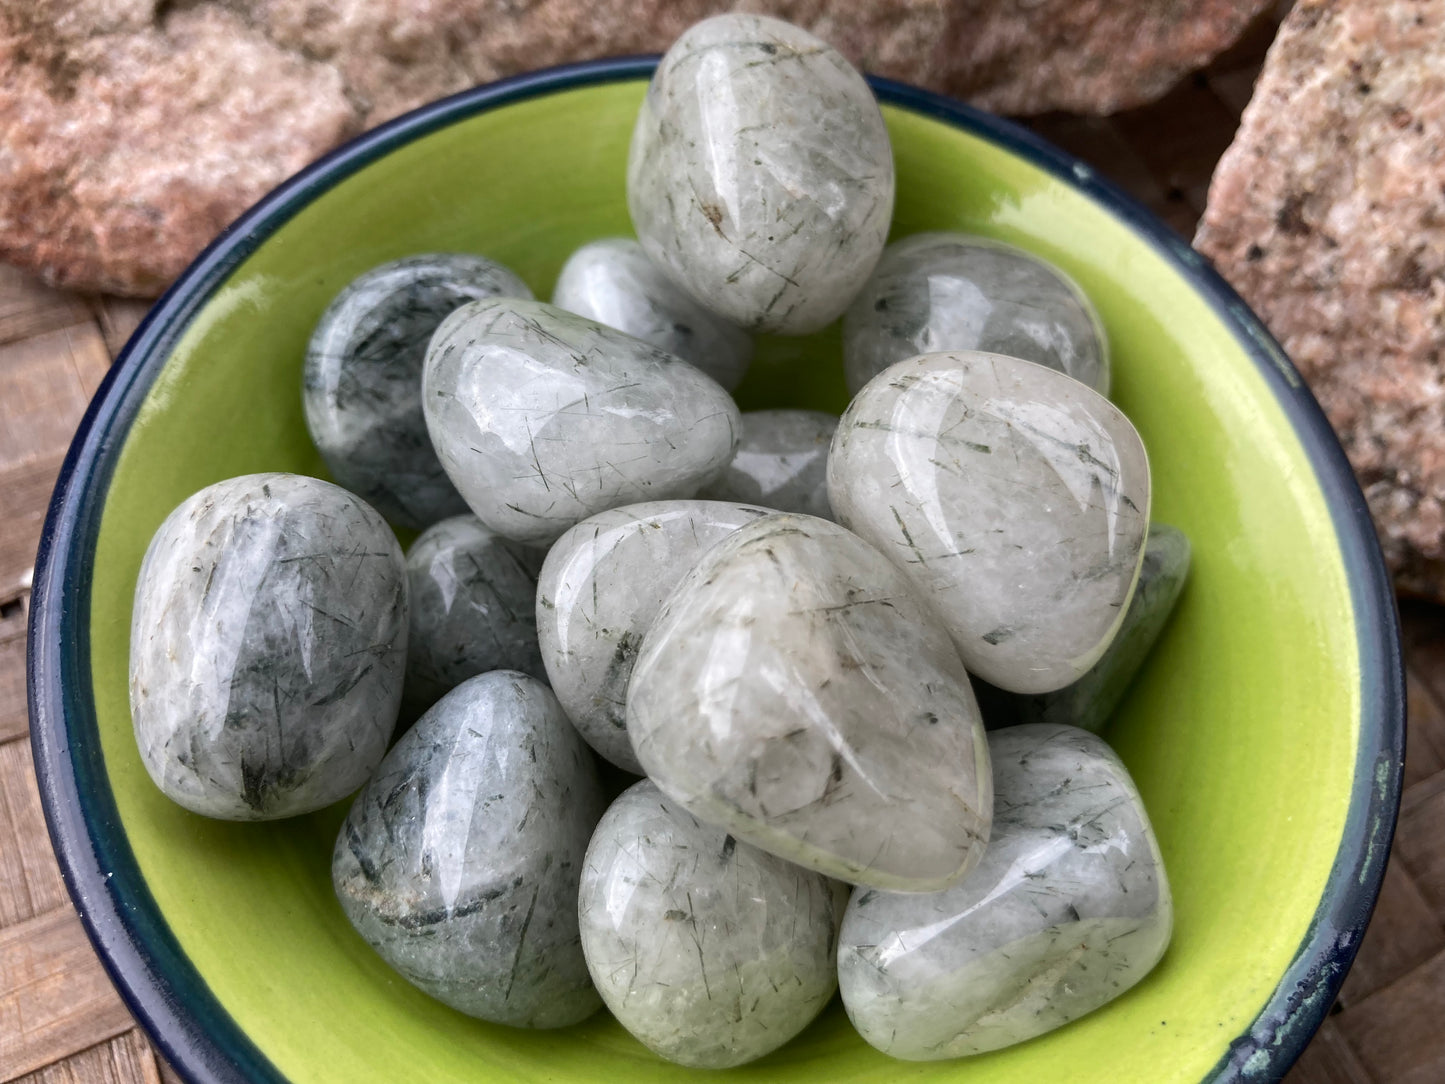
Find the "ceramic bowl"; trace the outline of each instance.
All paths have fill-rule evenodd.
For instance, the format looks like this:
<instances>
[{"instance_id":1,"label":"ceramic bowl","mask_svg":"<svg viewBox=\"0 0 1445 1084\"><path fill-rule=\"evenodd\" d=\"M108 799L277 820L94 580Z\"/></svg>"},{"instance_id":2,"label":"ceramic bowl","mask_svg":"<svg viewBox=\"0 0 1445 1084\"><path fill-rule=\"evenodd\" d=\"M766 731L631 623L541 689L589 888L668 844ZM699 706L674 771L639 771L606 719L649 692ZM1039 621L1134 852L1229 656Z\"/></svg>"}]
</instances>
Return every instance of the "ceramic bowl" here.
<instances>
[{"instance_id":1,"label":"ceramic bowl","mask_svg":"<svg viewBox=\"0 0 1445 1084\"><path fill-rule=\"evenodd\" d=\"M331 892L328 859L345 806L265 825L211 822L176 807L147 780L132 737L127 704L128 623L139 562L152 532L178 501L217 479L257 471L325 472L303 426L299 380L305 339L330 298L357 273L418 250L472 250L504 261L545 297L567 253L590 238L629 233L623 178L628 139L653 61L597 62L525 76L429 105L349 144L282 186L225 233L183 276L136 333L90 407L63 468L44 535L33 600L30 694L36 761L53 836L73 896L110 972L136 1014L184 1076L196 1082L651 1081L694 1077L651 1056L604 1013L563 1033L530 1033L477 1022L435 1003L388 969L351 930ZM1397 810L1403 738L1402 676L1392 595L1360 492L1321 413L1285 356L1243 304L1185 243L1084 165L1012 125L907 86L875 80L894 143L899 187L894 234L958 228L1018 243L1067 269L1094 299L1114 347L1114 398L1139 427L1152 459L1156 518L1185 529L1195 546L1192 578L1166 634L1106 735L1129 765L1152 815L1174 890L1178 918L1169 954L1145 981L1101 1010L1038 1040L963 1061L914 1065L887 1060L856 1037L838 1003L800 1037L764 1060L731 1073L732 1081L929 1081L1160 1084L1277 1079L1317 1028L1351 960L1379 887ZM808 339L768 339L738 397L743 407L804 406L840 411L847 402L835 328Z\"/></svg>"}]
</instances>

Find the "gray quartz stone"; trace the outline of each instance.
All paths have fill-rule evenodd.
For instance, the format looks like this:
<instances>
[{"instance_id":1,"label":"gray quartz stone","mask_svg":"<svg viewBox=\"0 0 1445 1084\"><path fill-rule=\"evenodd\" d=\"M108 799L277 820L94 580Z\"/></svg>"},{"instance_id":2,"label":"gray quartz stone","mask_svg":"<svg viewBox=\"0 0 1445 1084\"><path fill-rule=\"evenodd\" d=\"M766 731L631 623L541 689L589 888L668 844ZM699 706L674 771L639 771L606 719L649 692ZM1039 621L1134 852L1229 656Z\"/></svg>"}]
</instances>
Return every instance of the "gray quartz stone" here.
<instances>
[{"instance_id":1,"label":"gray quartz stone","mask_svg":"<svg viewBox=\"0 0 1445 1084\"><path fill-rule=\"evenodd\" d=\"M669 1060L694 1068L727 1068L755 1060L786 1043L810 1023L829 1001L836 987L836 932L843 899L833 882L734 839L723 829L703 824L644 779L619 797L605 814L587 850L579 906L583 948L594 981L612 1014L649 1049Z\"/></svg>"},{"instance_id":2,"label":"gray quartz stone","mask_svg":"<svg viewBox=\"0 0 1445 1084\"><path fill-rule=\"evenodd\" d=\"M521 542L551 542L579 520L606 509L644 500L689 497L726 466L735 451L740 424L737 407L718 384L695 367L626 334L543 303L500 299L470 303L450 316L438 330L429 347L423 384L427 425L441 462L477 517L492 530Z\"/></svg>"},{"instance_id":3,"label":"gray quartz stone","mask_svg":"<svg viewBox=\"0 0 1445 1084\"><path fill-rule=\"evenodd\" d=\"M709 499L746 502L781 511L801 513L828 519L833 518L827 495L826 466L829 447L839 421L838 416L812 410L780 409L749 412L741 414L741 437L736 455L726 469L698 494Z\"/></svg>"},{"instance_id":4,"label":"gray quartz stone","mask_svg":"<svg viewBox=\"0 0 1445 1084\"><path fill-rule=\"evenodd\" d=\"M744 526L708 551L668 599L644 640L628 692L627 725L638 760L661 789L696 816L781 857L837 879L907 891L933 890L957 881L977 862L987 841L993 799L986 743L970 684L947 634L907 579L867 543L834 523L811 517L777 513Z\"/></svg>"},{"instance_id":5,"label":"gray quartz stone","mask_svg":"<svg viewBox=\"0 0 1445 1084\"><path fill-rule=\"evenodd\" d=\"M547 554L536 595L536 624L543 660L551 685L571 720L593 749L617 766L636 774L644 774L628 739L625 718L627 688L639 649L666 597L708 549L741 526L769 514L767 509L710 501L691 500L643 503L610 510L584 520L561 537Z\"/></svg>"},{"instance_id":6,"label":"gray quartz stone","mask_svg":"<svg viewBox=\"0 0 1445 1084\"><path fill-rule=\"evenodd\" d=\"M494 670L520 670L540 679L545 678L535 620L536 584L546 550L508 540L483 526L473 515L466 514L438 522L417 538L406 555L410 595L410 624L404 700L408 714L413 718L467 678Z\"/></svg>"},{"instance_id":7,"label":"gray quartz stone","mask_svg":"<svg viewBox=\"0 0 1445 1084\"><path fill-rule=\"evenodd\" d=\"M473 677L445 696L396 744L351 809L337 840L332 863L333 883L342 906L357 932L401 975L428 994L465 1013L498 1023L535 1028L561 1027L583 1020L600 1007L581 950L577 911L578 889L587 842L606 805L593 758L544 684L516 671L500 671Z\"/></svg>"},{"instance_id":8,"label":"gray quartz stone","mask_svg":"<svg viewBox=\"0 0 1445 1084\"><path fill-rule=\"evenodd\" d=\"M885 250L870 280L850 305L844 320L844 360L848 387L855 395L868 381L894 363L920 354L966 350L996 353L1032 361L1066 373L1107 396L1110 382L1109 350L1103 325L1087 297L1062 271L1014 246L962 233L922 233L902 239Z\"/></svg>"},{"instance_id":9,"label":"gray quartz stone","mask_svg":"<svg viewBox=\"0 0 1445 1084\"><path fill-rule=\"evenodd\" d=\"M428 438L421 400L421 375L428 340L444 318L469 300L500 295L531 298L530 289L509 270L483 257L457 253L439 253L408 257L384 264L358 277L332 301L312 334L305 359L303 400L308 428L335 479L401 527L420 528L466 510L466 505L446 476Z\"/></svg>"},{"instance_id":10,"label":"gray quartz stone","mask_svg":"<svg viewBox=\"0 0 1445 1084\"><path fill-rule=\"evenodd\" d=\"M637 240L614 238L588 243L573 253L560 272L551 301L554 305L637 337L700 368L730 392L744 376L754 351L749 334L716 316L686 294L650 261Z\"/></svg>"},{"instance_id":11,"label":"gray quartz stone","mask_svg":"<svg viewBox=\"0 0 1445 1084\"><path fill-rule=\"evenodd\" d=\"M690 27L665 54L652 80L635 129L629 156L627 190L633 225L648 256L701 304L745 329L800 334L817 330L840 315L871 273L887 238L894 198L894 172L890 142L877 102L862 76L834 49L797 27L769 17L734 13L709 18Z\"/></svg>"},{"instance_id":12,"label":"gray quartz stone","mask_svg":"<svg viewBox=\"0 0 1445 1084\"><path fill-rule=\"evenodd\" d=\"M407 584L401 549L381 515L350 493L325 481L273 472L239 477L210 485L180 504L157 529L143 560L136 589L130 644L130 702L135 735L145 768L163 792L190 811L224 819L261 821L313 811L343 798L365 782L384 754L397 719L407 641Z\"/></svg>"},{"instance_id":13,"label":"gray quartz stone","mask_svg":"<svg viewBox=\"0 0 1445 1084\"><path fill-rule=\"evenodd\" d=\"M866 1041L889 1055L906 1060L934 1060L981 1053L1032 1038L1091 1012L1139 982L1163 956L1172 931L1172 901L1157 842L1134 784L1117 756L1097 737L1071 727L1038 725L1012 728L990 734L996 789L993 835L982 863L963 883L933 894L856 891L845 915L838 957L841 992L850 1018Z\"/></svg>"},{"instance_id":14,"label":"gray quartz stone","mask_svg":"<svg viewBox=\"0 0 1445 1084\"><path fill-rule=\"evenodd\" d=\"M1069 724L1098 734L1115 711L1162 632L1188 577L1191 547L1186 536L1176 528L1154 523L1149 531L1136 589L1119 631L1107 651L1089 672L1072 684L1049 694L1025 695L1006 693L977 680L973 683L988 728L1033 723Z\"/></svg>"},{"instance_id":15,"label":"gray quartz stone","mask_svg":"<svg viewBox=\"0 0 1445 1084\"><path fill-rule=\"evenodd\" d=\"M843 418L829 455L829 497L838 520L870 541L907 574L943 618L970 673L1010 692L1045 693L1072 683L1094 666L1112 640L1129 604L1143 552L1150 505L1149 467L1143 444L1130 422L1111 403L1078 381L1036 364L994 354L961 352L925 355L898 363L856 397Z\"/></svg>"}]
</instances>

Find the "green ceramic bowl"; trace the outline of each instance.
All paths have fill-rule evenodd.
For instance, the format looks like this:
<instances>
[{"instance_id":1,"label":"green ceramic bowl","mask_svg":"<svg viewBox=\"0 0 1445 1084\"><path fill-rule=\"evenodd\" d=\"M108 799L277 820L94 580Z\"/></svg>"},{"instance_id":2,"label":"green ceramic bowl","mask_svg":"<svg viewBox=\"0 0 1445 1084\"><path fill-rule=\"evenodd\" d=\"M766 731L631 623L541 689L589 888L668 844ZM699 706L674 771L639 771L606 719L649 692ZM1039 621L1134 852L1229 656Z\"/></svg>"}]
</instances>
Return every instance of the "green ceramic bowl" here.
<instances>
[{"instance_id":1,"label":"green ceramic bowl","mask_svg":"<svg viewBox=\"0 0 1445 1084\"><path fill-rule=\"evenodd\" d=\"M203 254L136 334L91 407L67 459L50 513L35 589L31 646L31 709L38 768L54 839L74 897L117 985L166 1053L191 1081L330 1082L656 1081L698 1077L655 1059L605 1014L563 1033L529 1033L481 1023L440 1006L391 972L351 930L331 892L328 860L343 808L262 826L206 821L169 802L147 779L132 738L126 695L128 623L138 566L152 531L181 499L219 478L263 470L325 473L301 420L300 373L305 339L327 302L349 279L380 262L425 249L475 250L507 263L545 297L567 253L586 240L629 231L623 177L628 138L653 62L629 59L555 70L480 89L423 109L358 140L281 187ZM1019 243L1068 270L1096 301L1114 347L1115 399L1139 427L1151 455L1158 520L1181 526L1194 542L1195 569L1174 620L1107 736L1129 765L1152 815L1174 890L1178 921L1168 956L1144 982L1098 1012L1038 1040L965 1061L919 1065L890 1061L857 1038L837 1004L792 1044L730 1077L740 1081L1178 1082L1277 1079L1317 1027L1351 959L1378 890L1397 806L1403 738L1402 680L1392 598L1361 495L1315 403L1258 321L1182 242L1087 168L1011 125L899 84L876 82L897 155L896 233L959 228ZM836 329L808 339L767 341L738 397L743 407L810 406L839 412L846 402Z\"/></svg>"}]
</instances>

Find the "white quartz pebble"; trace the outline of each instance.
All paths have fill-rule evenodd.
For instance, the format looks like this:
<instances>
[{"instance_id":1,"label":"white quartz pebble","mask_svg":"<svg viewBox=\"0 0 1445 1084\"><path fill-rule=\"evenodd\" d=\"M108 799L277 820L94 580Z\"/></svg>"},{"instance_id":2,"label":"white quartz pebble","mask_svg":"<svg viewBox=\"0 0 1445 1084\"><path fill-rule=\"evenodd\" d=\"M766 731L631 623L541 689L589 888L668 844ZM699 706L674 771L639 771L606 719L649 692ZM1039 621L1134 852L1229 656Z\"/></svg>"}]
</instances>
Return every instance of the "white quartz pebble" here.
<instances>
[{"instance_id":1,"label":"white quartz pebble","mask_svg":"<svg viewBox=\"0 0 1445 1084\"><path fill-rule=\"evenodd\" d=\"M726 469L698 494L708 499L746 502L781 511L793 512L833 519L827 493L826 464L830 444L839 421L838 416L813 410L776 409L746 412L741 415L742 430L738 450Z\"/></svg>"}]
</instances>

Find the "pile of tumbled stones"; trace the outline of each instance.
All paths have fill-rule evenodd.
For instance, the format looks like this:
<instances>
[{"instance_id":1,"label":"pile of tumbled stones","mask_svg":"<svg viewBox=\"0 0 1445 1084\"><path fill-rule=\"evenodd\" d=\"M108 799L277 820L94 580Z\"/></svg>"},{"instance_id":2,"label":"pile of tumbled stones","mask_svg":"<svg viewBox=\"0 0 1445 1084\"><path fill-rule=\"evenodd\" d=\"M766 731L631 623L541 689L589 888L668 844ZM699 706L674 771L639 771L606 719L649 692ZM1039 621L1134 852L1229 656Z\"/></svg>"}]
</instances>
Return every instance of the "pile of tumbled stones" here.
<instances>
[{"instance_id":1,"label":"pile of tumbled stones","mask_svg":"<svg viewBox=\"0 0 1445 1084\"><path fill-rule=\"evenodd\" d=\"M917 234L885 248L895 191L891 146L867 83L832 49L786 22L733 14L694 25L661 61L636 124L627 191L638 240L597 240L570 257L548 305L507 269L477 255L415 255L365 273L332 302L310 341L303 388L308 427L339 485L283 473L231 478L188 498L160 527L144 559L133 616L131 705L140 752L156 784L190 811L243 821L305 814L360 790L334 848L333 880L346 915L379 954L417 987L468 1014L528 1028L575 1024L603 1004L651 1050L683 1065L724 1068L766 1055L804 1029L837 990L866 1041L899 1059L943 1059L1015 1044L1095 1009L1139 981L1163 955L1173 922L1169 888L1141 797L1120 760L1097 735L1163 626L1187 573L1189 544L1176 529L1149 523L1151 477L1140 436L1108 399L1108 344L1090 302L1061 272L1014 247L962 234ZM729 394L750 364L753 331L807 334L842 316L851 404L842 418L795 409L739 413ZM404 558L389 524L422 532ZM608 803L620 772L645 775ZM420 719L387 751L397 718Z\"/></svg>"}]
</instances>

